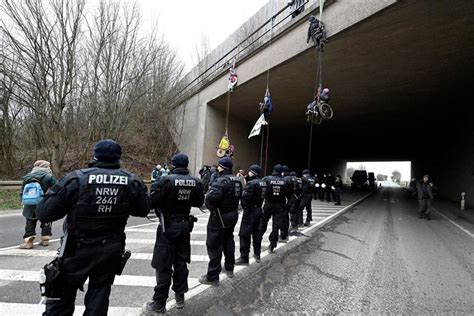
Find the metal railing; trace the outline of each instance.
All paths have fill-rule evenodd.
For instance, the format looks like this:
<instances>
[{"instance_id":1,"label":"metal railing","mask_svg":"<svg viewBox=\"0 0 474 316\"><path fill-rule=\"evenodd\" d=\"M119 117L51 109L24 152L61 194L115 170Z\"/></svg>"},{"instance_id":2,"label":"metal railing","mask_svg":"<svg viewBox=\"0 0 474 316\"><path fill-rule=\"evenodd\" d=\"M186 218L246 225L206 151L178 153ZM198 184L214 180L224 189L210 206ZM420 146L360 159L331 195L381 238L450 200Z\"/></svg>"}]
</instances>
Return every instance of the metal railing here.
<instances>
[{"instance_id":1,"label":"metal railing","mask_svg":"<svg viewBox=\"0 0 474 316\"><path fill-rule=\"evenodd\" d=\"M181 104L198 90L204 87L212 81L216 77L227 71L237 58L243 58L247 57L265 45L268 44L272 37L269 33L279 26L289 18L293 16L294 12L300 10L304 9L305 5L309 3L309 0L306 0L282 17L278 22L274 23L275 20L283 14L286 10L294 5L289 1L286 5L257 28L245 38L232 48L215 62L187 84L172 98L176 102L173 102L173 108ZM267 37L267 41L258 42L265 37ZM259 36L258 33L265 29ZM253 39L257 34L257 37Z\"/></svg>"}]
</instances>

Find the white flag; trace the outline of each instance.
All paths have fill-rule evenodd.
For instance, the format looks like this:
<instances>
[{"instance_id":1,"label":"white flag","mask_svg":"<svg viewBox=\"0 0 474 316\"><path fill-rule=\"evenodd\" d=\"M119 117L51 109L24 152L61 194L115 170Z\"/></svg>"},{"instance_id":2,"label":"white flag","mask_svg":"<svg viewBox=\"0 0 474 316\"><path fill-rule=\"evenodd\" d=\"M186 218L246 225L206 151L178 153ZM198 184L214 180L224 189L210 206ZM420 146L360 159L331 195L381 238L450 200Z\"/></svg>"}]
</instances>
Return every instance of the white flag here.
<instances>
[{"instance_id":1,"label":"white flag","mask_svg":"<svg viewBox=\"0 0 474 316\"><path fill-rule=\"evenodd\" d=\"M262 114L257 121L251 131L248 137L248 139L255 136L260 135L262 125L266 125L268 124L265 120L264 114Z\"/></svg>"}]
</instances>

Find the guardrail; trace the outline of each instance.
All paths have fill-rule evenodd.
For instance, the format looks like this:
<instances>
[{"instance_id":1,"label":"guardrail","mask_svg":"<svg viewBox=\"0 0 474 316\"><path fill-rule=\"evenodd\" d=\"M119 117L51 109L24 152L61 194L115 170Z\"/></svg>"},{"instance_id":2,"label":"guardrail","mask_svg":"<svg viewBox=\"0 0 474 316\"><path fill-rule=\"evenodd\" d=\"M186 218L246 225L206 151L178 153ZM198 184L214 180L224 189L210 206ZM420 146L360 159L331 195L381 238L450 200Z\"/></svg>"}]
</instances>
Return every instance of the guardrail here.
<instances>
[{"instance_id":1,"label":"guardrail","mask_svg":"<svg viewBox=\"0 0 474 316\"><path fill-rule=\"evenodd\" d=\"M20 180L4 180L0 181L0 190L20 190L23 182ZM151 180L147 179L148 180L143 180L145 184L149 187L151 186Z\"/></svg>"}]
</instances>

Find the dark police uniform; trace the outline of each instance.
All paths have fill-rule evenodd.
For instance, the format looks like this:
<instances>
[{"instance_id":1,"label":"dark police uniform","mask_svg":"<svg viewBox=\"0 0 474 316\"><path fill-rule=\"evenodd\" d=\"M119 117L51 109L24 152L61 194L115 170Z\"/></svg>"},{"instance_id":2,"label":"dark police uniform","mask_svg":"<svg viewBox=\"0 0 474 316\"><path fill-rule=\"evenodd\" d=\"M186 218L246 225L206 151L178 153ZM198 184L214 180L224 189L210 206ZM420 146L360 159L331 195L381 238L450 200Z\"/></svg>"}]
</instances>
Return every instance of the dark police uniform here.
<instances>
[{"instance_id":1,"label":"dark police uniform","mask_svg":"<svg viewBox=\"0 0 474 316\"><path fill-rule=\"evenodd\" d=\"M285 241L288 237L288 233L290 225L290 213L292 204L294 201L292 200L293 192L293 176L290 176L289 172L284 171L283 175L283 179L286 183L287 189L287 202L285 206L285 213L283 214L282 223L283 229L280 234L280 238Z\"/></svg>"},{"instance_id":2,"label":"dark police uniform","mask_svg":"<svg viewBox=\"0 0 474 316\"><path fill-rule=\"evenodd\" d=\"M72 315L77 291L89 277L88 289L84 301L86 308L85 314L102 315L107 314L110 292L116 273L120 267L120 263L125 244L125 227L129 216L135 216L144 217L148 214L150 207L147 189L143 183L131 173L120 168L121 147L109 139L96 144L94 150L96 161L90 164L91 168L71 172L50 189L49 193L45 196L36 209L39 220L47 222L57 220L67 215L66 222L68 233L68 238L62 263L60 267L61 274L54 286L55 297L60 297L60 300L48 300L46 304L46 310L43 315Z\"/></svg>"},{"instance_id":3,"label":"dark police uniform","mask_svg":"<svg viewBox=\"0 0 474 316\"><path fill-rule=\"evenodd\" d=\"M249 259L251 237L253 240L254 255L257 259L260 257L262 236L259 229L260 223L262 216L262 210L261 208L263 203L266 190L266 183L257 177L249 177L247 181L248 181L244 189L242 197L243 211L243 215L240 227L239 235L240 237L240 261L243 263L248 263Z\"/></svg>"},{"instance_id":4,"label":"dark police uniform","mask_svg":"<svg viewBox=\"0 0 474 316\"><path fill-rule=\"evenodd\" d=\"M326 179L326 200L327 202L331 202L331 196L334 201L336 199L334 190L331 188L333 187L335 182L335 178L331 175L329 174Z\"/></svg>"},{"instance_id":5,"label":"dark police uniform","mask_svg":"<svg viewBox=\"0 0 474 316\"><path fill-rule=\"evenodd\" d=\"M188 272L187 263L190 263L191 253L190 238L194 222L193 221L194 217L190 217L190 213L191 207L202 207L204 200L204 191L202 182L198 178L190 176L187 167L180 167L172 170L171 175L162 177L158 181L154 183L151 189L151 205L157 212L161 212L164 220L164 233L163 230L163 223L158 226L156 241L151 265L156 271L156 275L157 283L153 300L158 306L164 308L168 295L171 284L173 278L173 285L172 290L179 296L184 298L184 293L188 292ZM173 166L177 165L173 162Z\"/></svg>"},{"instance_id":6,"label":"dark police uniform","mask_svg":"<svg viewBox=\"0 0 474 316\"><path fill-rule=\"evenodd\" d=\"M321 176L320 183L319 199L322 201L324 201L326 196L327 182L327 176L325 173L322 178Z\"/></svg>"},{"instance_id":7,"label":"dark police uniform","mask_svg":"<svg viewBox=\"0 0 474 316\"><path fill-rule=\"evenodd\" d=\"M262 220L260 228L260 232L263 236L266 230L270 218L272 218L272 231L269 237L270 243L269 251L272 253L278 242L278 235L279 231L284 231L284 221L283 217L285 213L285 207L287 199L287 194L288 190L287 183L281 176L281 169L275 168L271 176L268 176L262 179L266 184L265 201Z\"/></svg>"},{"instance_id":8,"label":"dark police uniform","mask_svg":"<svg viewBox=\"0 0 474 316\"><path fill-rule=\"evenodd\" d=\"M290 199L290 206L291 204L290 213L290 220L292 229L297 229L299 224L303 225L303 217L300 218L298 214L302 196L302 186L303 184L302 179L297 177L296 174L292 174L292 189L293 193Z\"/></svg>"},{"instance_id":9,"label":"dark police uniform","mask_svg":"<svg viewBox=\"0 0 474 316\"><path fill-rule=\"evenodd\" d=\"M335 189L334 191L335 193L335 197L336 205L341 205L341 195L343 183L342 185L342 179L338 176L335 181L334 185Z\"/></svg>"},{"instance_id":10,"label":"dark police uniform","mask_svg":"<svg viewBox=\"0 0 474 316\"><path fill-rule=\"evenodd\" d=\"M312 202L315 186L315 182L314 178L310 176L308 171L308 173L304 173L302 180L302 195L299 213L302 220L303 216L303 211L306 207L307 216L306 217L305 225L308 226L312 220L312 209L311 200Z\"/></svg>"},{"instance_id":11,"label":"dark police uniform","mask_svg":"<svg viewBox=\"0 0 474 316\"><path fill-rule=\"evenodd\" d=\"M205 201L206 206L211 212L207 227L207 238L206 243L208 255L210 260L207 273L207 281L212 282L218 282L221 270L221 261L223 252L225 257L225 270L229 273L233 273L235 262L235 245L233 233L238 220L238 211L237 211L242 194L242 183L239 178L232 175L232 167L221 172L220 176L213 181L210 189L206 196Z\"/></svg>"}]
</instances>

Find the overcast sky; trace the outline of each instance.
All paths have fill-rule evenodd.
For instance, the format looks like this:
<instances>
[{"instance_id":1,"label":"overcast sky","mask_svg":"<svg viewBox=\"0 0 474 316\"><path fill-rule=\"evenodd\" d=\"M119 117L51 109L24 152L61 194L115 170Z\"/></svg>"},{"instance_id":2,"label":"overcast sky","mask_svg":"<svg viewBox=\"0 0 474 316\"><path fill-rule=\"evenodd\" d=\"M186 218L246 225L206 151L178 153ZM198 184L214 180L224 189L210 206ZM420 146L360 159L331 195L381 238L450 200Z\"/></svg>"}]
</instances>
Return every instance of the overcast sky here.
<instances>
[{"instance_id":1,"label":"overcast sky","mask_svg":"<svg viewBox=\"0 0 474 316\"><path fill-rule=\"evenodd\" d=\"M396 161L392 162L347 162L347 168L359 169L359 166L364 165L366 168L367 172L374 172L376 176L378 174L388 175L389 179L392 175L392 171L396 170L400 171L402 177L401 181L410 181L411 177L411 162L407 161Z\"/></svg>"},{"instance_id":2,"label":"overcast sky","mask_svg":"<svg viewBox=\"0 0 474 316\"><path fill-rule=\"evenodd\" d=\"M267 0L176 0L171 1L159 0L136 0L142 9L143 21L143 27L146 29L152 29L154 25L158 24L158 29L160 33L164 34L171 46L177 49L180 58L185 63L188 70L193 66L193 51L195 46L200 40L202 34L206 34L209 37L211 48L215 48L221 43L262 7L269 1Z\"/></svg>"}]
</instances>

